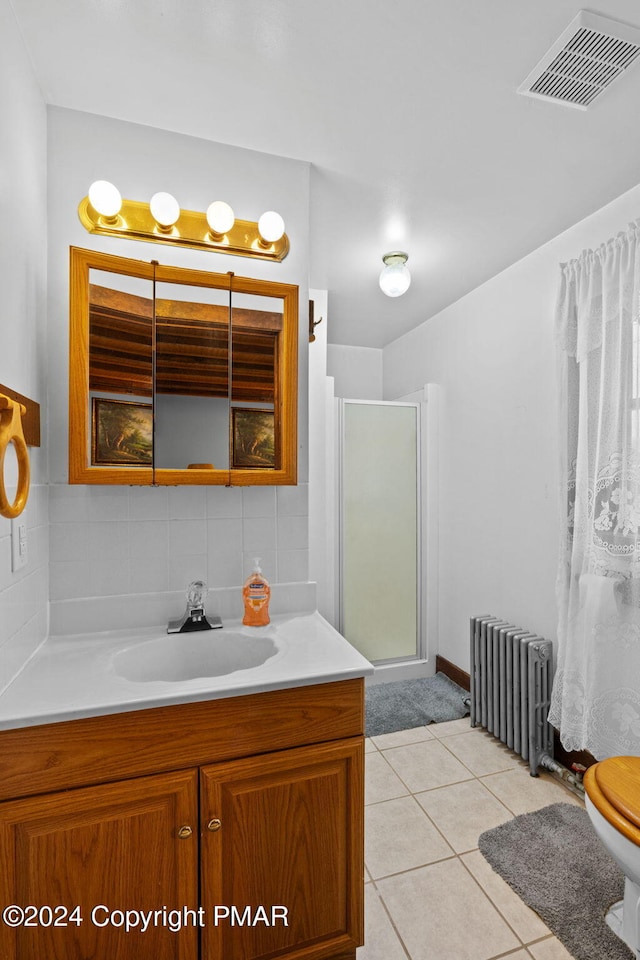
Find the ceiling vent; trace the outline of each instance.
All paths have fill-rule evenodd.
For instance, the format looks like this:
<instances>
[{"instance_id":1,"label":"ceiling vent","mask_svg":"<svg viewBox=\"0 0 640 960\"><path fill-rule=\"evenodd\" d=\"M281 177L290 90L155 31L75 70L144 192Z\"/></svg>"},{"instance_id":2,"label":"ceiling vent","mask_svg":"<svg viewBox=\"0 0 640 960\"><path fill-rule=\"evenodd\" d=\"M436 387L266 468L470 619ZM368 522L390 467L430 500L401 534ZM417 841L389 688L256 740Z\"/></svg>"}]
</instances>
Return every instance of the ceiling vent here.
<instances>
[{"instance_id":1,"label":"ceiling vent","mask_svg":"<svg viewBox=\"0 0 640 960\"><path fill-rule=\"evenodd\" d=\"M518 93L563 104L585 110L617 79L633 64L640 54L640 30L622 23L581 10L574 19L518 89Z\"/></svg>"}]
</instances>

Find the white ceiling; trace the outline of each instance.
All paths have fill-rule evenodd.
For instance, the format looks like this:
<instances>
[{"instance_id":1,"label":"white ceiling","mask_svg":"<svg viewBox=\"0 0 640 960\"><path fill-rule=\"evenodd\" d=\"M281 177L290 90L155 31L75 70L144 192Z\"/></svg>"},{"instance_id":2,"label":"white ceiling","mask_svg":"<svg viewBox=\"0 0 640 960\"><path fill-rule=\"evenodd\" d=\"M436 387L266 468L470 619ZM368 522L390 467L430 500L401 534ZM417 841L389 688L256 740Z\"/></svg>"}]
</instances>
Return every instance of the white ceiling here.
<instances>
[{"instance_id":1,"label":"white ceiling","mask_svg":"<svg viewBox=\"0 0 640 960\"><path fill-rule=\"evenodd\" d=\"M312 162L311 214L312 254L310 285L330 290L330 342L380 347L414 327L479 284L640 181L640 68L636 65L586 112L516 95L516 89L581 7L572 0L165 0L11 0L47 102ZM408 251L413 281L409 292L395 301L381 294L377 281L383 254L397 248ZM594 11L640 27L639 0L595 0Z\"/></svg>"}]
</instances>

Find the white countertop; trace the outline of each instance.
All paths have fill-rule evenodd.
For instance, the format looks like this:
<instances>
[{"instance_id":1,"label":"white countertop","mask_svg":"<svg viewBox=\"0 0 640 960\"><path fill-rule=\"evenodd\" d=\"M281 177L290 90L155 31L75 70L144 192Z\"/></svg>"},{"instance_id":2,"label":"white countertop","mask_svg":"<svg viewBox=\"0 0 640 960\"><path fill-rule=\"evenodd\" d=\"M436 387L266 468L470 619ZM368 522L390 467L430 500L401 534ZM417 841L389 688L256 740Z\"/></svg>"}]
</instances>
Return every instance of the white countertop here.
<instances>
[{"instance_id":1,"label":"white countertop","mask_svg":"<svg viewBox=\"0 0 640 960\"><path fill-rule=\"evenodd\" d=\"M113 631L85 636L52 637L47 640L0 696L0 730L189 702L223 698L366 676L373 673L373 666L317 612L304 614L273 616L270 626L257 628L243 627L240 620L226 622L221 630L167 635L164 627L155 627L125 631ZM217 644L228 637L230 646L234 641L233 634L271 638L276 648L276 653L260 665L215 676L176 681L156 680L133 681L118 674L118 655L139 644L149 644L142 649L152 657L154 640L161 641L164 648L173 640L177 648L191 637L212 637Z\"/></svg>"}]
</instances>

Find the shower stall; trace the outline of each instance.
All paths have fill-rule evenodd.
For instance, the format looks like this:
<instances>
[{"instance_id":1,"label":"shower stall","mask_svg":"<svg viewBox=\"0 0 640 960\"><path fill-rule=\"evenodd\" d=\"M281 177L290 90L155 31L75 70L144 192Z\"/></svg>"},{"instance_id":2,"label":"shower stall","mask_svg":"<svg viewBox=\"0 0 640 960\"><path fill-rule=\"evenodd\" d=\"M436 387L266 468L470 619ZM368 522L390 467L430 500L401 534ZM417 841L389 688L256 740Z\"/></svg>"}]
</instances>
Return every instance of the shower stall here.
<instances>
[{"instance_id":1,"label":"shower stall","mask_svg":"<svg viewBox=\"0 0 640 960\"><path fill-rule=\"evenodd\" d=\"M426 623L423 582L426 575L422 507L424 448L422 422L423 404L416 402L338 400L339 469L338 514L338 615L340 632L377 667L377 680L425 675L434 671L427 666Z\"/></svg>"}]
</instances>

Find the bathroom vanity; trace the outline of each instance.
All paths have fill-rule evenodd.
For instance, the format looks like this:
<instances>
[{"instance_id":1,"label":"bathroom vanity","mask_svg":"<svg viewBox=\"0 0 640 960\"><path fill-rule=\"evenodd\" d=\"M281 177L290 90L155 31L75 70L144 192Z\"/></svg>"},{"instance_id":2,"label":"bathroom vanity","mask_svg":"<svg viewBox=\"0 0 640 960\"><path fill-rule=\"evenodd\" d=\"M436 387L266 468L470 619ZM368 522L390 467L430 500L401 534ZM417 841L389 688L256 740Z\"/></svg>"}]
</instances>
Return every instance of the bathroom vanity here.
<instances>
[{"instance_id":1,"label":"bathroom vanity","mask_svg":"<svg viewBox=\"0 0 640 960\"><path fill-rule=\"evenodd\" d=\"M12 913L0 925L0 955L5 960L192 960L249 960L253 958L352 958L363 939L363 784L364 677L368 664L315 613L272 632L280 653L258 667L218 678L188 680L172 685L166 682L136 683L112 676L119 700L109 713L106 696L91 716L91 676L131 646L131 637L110 636L101 643L103 662L96 665L97 640L79 687L56 721L52 699L28 722L17 720L21 691L49 662L62 673L80 653L70 641L31 662L0 699L0 905L16 905L25 911L17 927ZM291 639L306 620L309 642ZM320 663L333 658L333 673Z\"/></svg>"}]
</instances>

